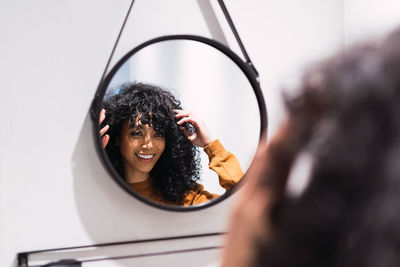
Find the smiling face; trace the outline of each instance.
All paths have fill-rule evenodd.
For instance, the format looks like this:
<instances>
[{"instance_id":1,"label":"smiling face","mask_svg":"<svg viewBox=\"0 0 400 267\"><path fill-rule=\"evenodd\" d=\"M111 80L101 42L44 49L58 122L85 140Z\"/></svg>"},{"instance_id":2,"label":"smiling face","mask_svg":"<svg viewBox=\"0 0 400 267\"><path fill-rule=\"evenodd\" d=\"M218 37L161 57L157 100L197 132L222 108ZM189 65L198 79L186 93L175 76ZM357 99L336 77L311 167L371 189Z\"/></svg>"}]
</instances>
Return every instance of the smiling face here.
<instances>
[{"instance_id":1,"label":"smiling face","mask_svg":"<svg viewBox=\"0 0 400 267\"><path fill-rule=\"evenodd\" d=\"M127 120L123 123L119 142L120 152L122 156L125 174L125 178L128 183L135 183L144 181L149 178L149 174L161 156L165 148L165 138L163 134L155 130L151 124L142 124L140 120L138 118L133 125Z\"/></svg>"}]
</instances>

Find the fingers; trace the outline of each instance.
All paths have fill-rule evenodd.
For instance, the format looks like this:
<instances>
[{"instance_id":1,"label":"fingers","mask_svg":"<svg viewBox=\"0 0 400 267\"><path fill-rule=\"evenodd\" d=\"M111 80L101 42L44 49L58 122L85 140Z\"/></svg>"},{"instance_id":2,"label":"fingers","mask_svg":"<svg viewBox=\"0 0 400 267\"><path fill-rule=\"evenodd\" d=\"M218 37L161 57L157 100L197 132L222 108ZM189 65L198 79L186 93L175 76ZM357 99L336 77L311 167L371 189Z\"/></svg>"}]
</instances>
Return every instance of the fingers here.
<instances>
[{"instance_id":1,"label":"fingers","mask_svg":"<svg viewBox=\"0 0 400 267\"><path fill-rule=\"evenodd\" d=\"M178 113L174 116L177 117L175 118L182 119L177 122L178 125L181 125L186 122L197 124L197 121L195 117L193 117L192 113L188 111L182 110L172 110L176 113Z\"/></svg>"},{"instance_id":2,"label":"fingers","mask_svg":"<svg viewBox=\"0 0 400 267\"><path fill-rule=\"evenodd\" d=\"M184 132L185 136L190 136L191 134L190 133L185 127L181 126L180 128L179 126L180 130L182 130Z\"/></svg>"},{"instance_id":3,"label":"fingers","mask_svg":"<svg viewBox=\"0 0 400 267\"><path fill-rule=\"evenodd\" d=\"M103 108L100 112L99 120L99 124L101 124L105 119L105 111ZM106 133L104 132L107 132L109 128L109 125L104 126L99 132L100 136L102 136Z\"/></svg>"},{"instance_id":4,"label":"fingers","mask_svg":"<svg viewBox=\"0 0 400 267\"><path fill-rule=\"evenodd\" d=\"M187 140L193 141L197 138L197 134L196 133L192 133L184 127L180 127L180 129L184 132L185 136L189 139Z\"/></svg>"},{"instance_id":5,"label":"fingers","mask_svg":"<svg viewBox=\"0 0 400 267\"><path fill-rule=\"evenodd\" d=\"M104 126L102 129L101 129L99 133L100 133L100 136L102 136L108 131L109 127L109 125Z\"/></svg>"},{"instance_id":6,"label":"fingers","mask_svg":"<svg viewBox=\"0 0 400 267\"><path fill-rule=\"evenodd\" d=\"M173 111L178 114L175 115L175 117L179 118L181 117L190 116L191 114L191 112L185 110L181 110L175 109Z\"/></svg>"},{"instance_id":7,"label":"fingers","mask_svg":"<svg viewBox=\"0 0 400 267\"><path fill-rule=\"evenodd\" d=\"M105 117L105 111L103 108L100 112L99 120L99 124L100 124L104 121Z\"/></svg>"},{"instance_id":8,"label":"fingers","mask_svg":"<svg viewBox=\"0 0 400 267\"><path fill-rule=\"evenodd\" d=\"M195 127L196 131L198 130L202 122L195 116L190 112L189 111L181 110L175 110L173 111L177 113L175 116L177 118L182 118L176 123L179 125L181 125L185 123L189 123L193 126Z\"/></svg>"},{"instance_id":9,"label":"fingers","mask_svg":"<svg viewBox=\"0 0 400 267\"><path fill-rule=\"evenodd\" d=\"M198 121L190 117L186 117L182 119L177 122L178 125L181 125L185 123L189 123L193 125L193 126L197 128L198 126Z\"/></svg>"},{"instance_id":10,"label":"fingers","mask_svg":"<svg viewBox=\"0 0 400 267\"><path fill-rule=\"evenodd\" d=\"M99 133L102 139L102 144L104 149L108 143L110 139L110 136L108 134L104 134L109 130L109 125L107 125L100 129ZM100 126L101 124L105 119L105 111L103 108L100 112L99 121Z\"/></svg>"},{"instance_id":11,"label":"fingers","mask_svg":"<svg viewBox=\"0 0 400 267\"><path fill-rule=\"evenodd\" d=\"M175 117L179 119L181 119L176 123L180 126L183 126L184 123L188 123L192 125L194 127L195 133L190 133L187 128L185 130L181 128L185 133L186 137L194 144L201 147L204 147L212 141L213 139L209 131L203 121L198 118L190 112L185 110L172 110L176 113Z\"/></svg>"},{"instance_id":12,"label":"fingers","mask_svg":"<svg viewBox=\"0 0 400 267\"><path fill-rule=\"evenodd\" d=\"M103 148L105 148L107 145L110 139L110 136L107 134L103 136L102 139Z\"/></svg>"}]
</instances>

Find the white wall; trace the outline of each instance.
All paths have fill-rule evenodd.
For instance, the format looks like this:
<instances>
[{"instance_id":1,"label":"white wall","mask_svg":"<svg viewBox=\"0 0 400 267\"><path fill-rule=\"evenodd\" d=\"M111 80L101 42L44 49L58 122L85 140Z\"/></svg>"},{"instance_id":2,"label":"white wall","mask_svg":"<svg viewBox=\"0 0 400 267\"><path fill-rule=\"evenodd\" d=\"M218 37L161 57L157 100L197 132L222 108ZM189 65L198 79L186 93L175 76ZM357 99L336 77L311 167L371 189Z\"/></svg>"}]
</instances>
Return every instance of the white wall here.
<instances>
[{"instance_id":1,"label":"white wall","mask_svg":"<svg viewBox=\"0 0 400 267\"><path fill-rule=\"evenodd\" d=\"M0 111L2 115L0 137L0 262L2 266L12 266L17 252L50 248L175 235L224 231L232 198L208 209L186 213L169 212L149 207L126 194L112 181L99 162L92 139L91 122L87 113L123 19L129 5L129 0L54 1L46 0L29 1L17 0L2 0L0 4L0 69L2 85L0 92ZM279 0L237 0L226 3L249 54L260 74L261 83L268 110L270 136L274 133L284 115L281 102L280 91L282 85L294 85L302 68L310 61L337 50L343 46L343 2L338 0L305 0L301 1ZM191 34L210 35L195 0L136 0L131 18L113 59L113 63L134 46L150 38L167 34ZM193 257L212 260L216 257L215 251ZM192 260L193 254L180 255L180 259ZM122 262L111 266L128 265ZM162 262L162 258L154 261Z\"/></svg>"},{"instance_id":2,"label":"white wall","mask_svg":"<svg viewBox=\"0 0 400 267\"><path fill-rule=\"evenodd\" d=\"M345 1L345 42L347 47L355 43L384 35L395 27L400 26L400 2L395 0L384 0L380 1L376 0L353 0L349 1Z\"/></svg>"}]
</instances>

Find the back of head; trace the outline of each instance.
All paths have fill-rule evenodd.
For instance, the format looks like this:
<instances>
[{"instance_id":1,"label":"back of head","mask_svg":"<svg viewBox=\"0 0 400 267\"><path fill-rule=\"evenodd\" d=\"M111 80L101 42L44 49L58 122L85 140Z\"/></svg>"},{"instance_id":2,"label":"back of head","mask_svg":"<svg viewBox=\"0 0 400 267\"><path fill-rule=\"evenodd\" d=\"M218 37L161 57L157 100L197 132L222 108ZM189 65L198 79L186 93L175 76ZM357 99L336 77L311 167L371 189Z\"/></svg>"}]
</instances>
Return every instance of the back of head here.
<instances>
[{"instance_id":1,"label":"back of head","mask_svg":"<svg viewBox=\"0 0 400 267\"><path fill-rule=\"evenodd\" d=\"M274 155L277 169L288 165L283 163L305 152L312 156L313 162L308 186L299 197L282 196L276 205L272 215L274 235L269 241L259 243L255 266L400 266L400 89L400 28L387 38L378 42L355 47L343 56L337 56L324 62L305 75L299 95L287 100L289 115L290 132L287 140L277 145Z\"/></svg>"}]
</instances>

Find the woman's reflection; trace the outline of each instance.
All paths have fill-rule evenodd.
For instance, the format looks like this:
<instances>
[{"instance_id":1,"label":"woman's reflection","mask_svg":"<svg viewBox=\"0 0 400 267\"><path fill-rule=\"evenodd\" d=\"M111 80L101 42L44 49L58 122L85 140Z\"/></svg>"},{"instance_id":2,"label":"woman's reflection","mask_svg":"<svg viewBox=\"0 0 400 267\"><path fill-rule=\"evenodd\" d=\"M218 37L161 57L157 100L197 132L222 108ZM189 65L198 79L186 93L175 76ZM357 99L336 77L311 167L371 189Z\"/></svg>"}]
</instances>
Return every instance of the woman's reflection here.
<instances>
[{"instance_id":1,"label":"woman's reflection","mask_svg":"<svg viewBox=\"0 0 400 267\"><path fill-rule=\"evenodd\" d=\"M220 185L227 190L239 181L243 175L239 162L235 156L224 148L218 139L213 139L209 131L203 122L188 111L182 110L180 103L170 92L156 86L142 83L129 83L123 85L116 94L106 99L100 114L100 122L102 126L100 132L105 150L118 173L123 177L133 190L159 203L186 206L202 203L219 197L219 195L207 192L199 182L200 176L200 167L197 147L202 147L209 158L209 168L218 173Z\"/></svg>"}]
</instances>

